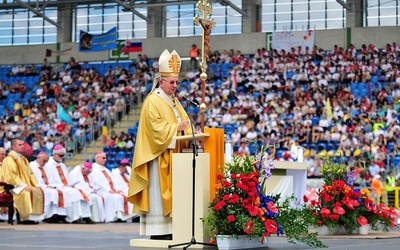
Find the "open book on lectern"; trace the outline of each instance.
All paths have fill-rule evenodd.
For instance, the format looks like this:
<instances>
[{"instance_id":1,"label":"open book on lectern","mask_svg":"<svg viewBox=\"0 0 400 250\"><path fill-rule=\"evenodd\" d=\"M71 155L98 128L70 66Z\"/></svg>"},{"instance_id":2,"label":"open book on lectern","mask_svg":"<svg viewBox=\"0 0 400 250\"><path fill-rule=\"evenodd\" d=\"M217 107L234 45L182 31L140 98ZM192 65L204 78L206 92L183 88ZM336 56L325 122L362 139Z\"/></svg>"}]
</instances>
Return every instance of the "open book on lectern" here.
<instances>
[{"instance_id":1,"label":"open book on lectern","mask_svg":"<svg viewBox=\"0 0 400 250\"><path fill-rule=\"evenodd\" d=\"M211 135L207 133L196 133L198 134L194 134L195 140L204 140L204 139L209 137ZM173 140L191 140L193 139L193 135L191 134L187 135L179 136L175 136L174 135Z\"/></svg>"}]
</instances>

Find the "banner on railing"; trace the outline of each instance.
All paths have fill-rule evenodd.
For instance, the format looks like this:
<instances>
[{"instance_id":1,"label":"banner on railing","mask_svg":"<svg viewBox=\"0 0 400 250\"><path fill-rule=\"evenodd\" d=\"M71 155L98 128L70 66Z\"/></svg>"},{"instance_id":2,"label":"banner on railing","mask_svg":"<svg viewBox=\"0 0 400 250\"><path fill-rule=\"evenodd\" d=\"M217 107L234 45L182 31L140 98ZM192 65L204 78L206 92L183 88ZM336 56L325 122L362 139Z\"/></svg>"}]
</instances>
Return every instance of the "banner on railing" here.
<instances>
[{"instance_id":1,"label":"banner on railing","mask_svg":"<svg viewBox=\"0 0 400 250\"><path fill-rule=\"evenodd\" d=\"M289 31L277 32L273 32L272 39L272 48L281 51L282 49L286 51L290 51L292 47L293 48L297 49L300 45L304 50L307 46L311 51L314 45L315 37L315 32L312 30L307 30L303 31Z\"/></svg>"},{"instance_id":2,"label":"banner on railing","mask_svg":"<svg viewBox=\"0 0 400 250\"><path fill-rule=\"evenodd\" d=\"M79 51L82 52L90 52L103 51L112 50L117 48L117 32L116 27L112 28L112 29L105 33L97 35L90 34L81 30L80 32Z\"/></svg>"}]
</instances>

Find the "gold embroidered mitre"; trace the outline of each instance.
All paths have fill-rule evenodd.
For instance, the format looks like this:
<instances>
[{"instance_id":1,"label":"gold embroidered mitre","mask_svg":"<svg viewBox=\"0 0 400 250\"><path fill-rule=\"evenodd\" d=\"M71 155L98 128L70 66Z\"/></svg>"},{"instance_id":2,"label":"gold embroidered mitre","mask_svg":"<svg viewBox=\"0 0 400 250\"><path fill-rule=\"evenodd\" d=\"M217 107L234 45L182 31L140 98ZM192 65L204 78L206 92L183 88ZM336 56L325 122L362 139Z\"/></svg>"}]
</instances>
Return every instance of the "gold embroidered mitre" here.
<instances>
[{"instance_id":1,"label":"gold embroidered mitre","mask_svg":"<svg viewBox=\"0 0 400 250\"><path fill-rule=\"evenodd\" d=\"M167 77L174 76L178 77L179 75L181 65L181 61L180 57L176 51L174 49L170 54L167 49L160 55L159 60L159 72L161 77Z\"/></svg>"}]
</instances>

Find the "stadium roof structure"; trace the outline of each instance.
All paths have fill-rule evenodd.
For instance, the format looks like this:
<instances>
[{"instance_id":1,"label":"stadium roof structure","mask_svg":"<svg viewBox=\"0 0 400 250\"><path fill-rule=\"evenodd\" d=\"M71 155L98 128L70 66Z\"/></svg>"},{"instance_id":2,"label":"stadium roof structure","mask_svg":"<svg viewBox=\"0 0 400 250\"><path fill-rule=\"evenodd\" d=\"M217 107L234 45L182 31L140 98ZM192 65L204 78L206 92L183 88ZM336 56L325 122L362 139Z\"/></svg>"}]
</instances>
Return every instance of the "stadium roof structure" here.
<instances>
[{"instance_id":1,"label":"stadium roof structure","mask_svg":"<svg viewBox=\"0 0 400 250\"><path fill-rule=\"evenodd\" d=\"M58 24L43 13L44 8L79 8L79 5L103 5L109 7L120 5L127 11L131 11L135 15L146 21L149 21L147 17L135 9L140 8L164 6L195 4L200 1L188 0L181 0L167 1L163 0L159 1L149 0L130 0L132 1L124 0L51 0L43 0L29 1L15 0L9 3L7 0L3 0L4 4L0 4L0 10L8 11L12 10L15 11L22 9L26 9L35 13L35 17L40 17L52 24L58 27ZM226 0L208 0L209 3L219 3L225 6L229 6L241 14L246 15L244 11L230 1Z\"/></svg>"}]
</instances>

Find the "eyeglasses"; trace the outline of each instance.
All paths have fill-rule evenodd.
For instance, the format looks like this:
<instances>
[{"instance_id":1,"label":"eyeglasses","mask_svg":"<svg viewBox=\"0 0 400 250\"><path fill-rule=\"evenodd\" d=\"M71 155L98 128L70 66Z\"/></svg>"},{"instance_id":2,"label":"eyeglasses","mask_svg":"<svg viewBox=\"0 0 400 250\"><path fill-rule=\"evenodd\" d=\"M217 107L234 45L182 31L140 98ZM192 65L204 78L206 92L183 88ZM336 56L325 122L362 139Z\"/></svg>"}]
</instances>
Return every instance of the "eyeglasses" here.
<instances>
[{"instance_id":1,"label":"eyeglasses","mask_svg":"<svg viewBox=\"0 0 400 250\"><path fill-rule=\"evenodd\" d=\"M172 81L174 80L168 81L164 79L161 79L165 82L168 82L169 84L174 85L174 84L178 85L181 83L178 81Z\"/></svg>"}]
</instances>

